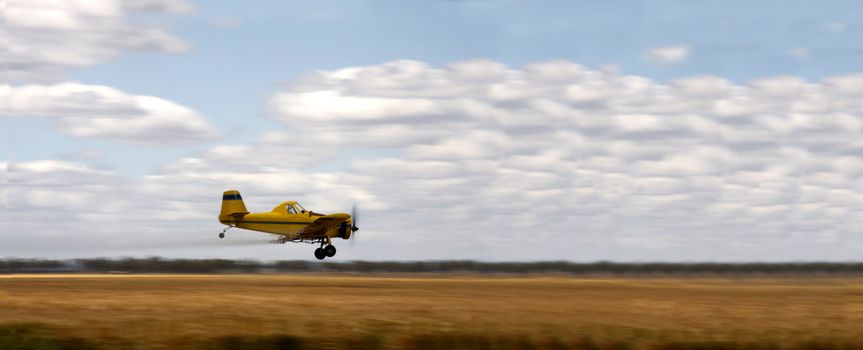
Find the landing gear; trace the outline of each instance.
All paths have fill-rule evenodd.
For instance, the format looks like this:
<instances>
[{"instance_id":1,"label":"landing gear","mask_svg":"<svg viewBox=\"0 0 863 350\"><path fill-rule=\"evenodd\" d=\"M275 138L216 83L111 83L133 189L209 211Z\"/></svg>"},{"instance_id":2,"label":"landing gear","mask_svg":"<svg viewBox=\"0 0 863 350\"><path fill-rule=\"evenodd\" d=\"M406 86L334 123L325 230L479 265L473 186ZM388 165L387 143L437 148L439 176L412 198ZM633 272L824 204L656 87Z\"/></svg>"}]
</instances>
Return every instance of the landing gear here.
<instances>
[{"instance_id":1,"label":"landing gear","mask_svg":"<svg viewBox=\"0 0 863 350\"><path fill-rule=\"evenodd\" d=\"M335 246L331 245L328 245L324 248L324 252L327 257L332 257L336 254L336 250Z\"/></svg>"},{"instance_id":2,"label":"landing gear","mask_svg":"<svg viewBox=\"0 0 863 350\"><path fill-rule=\"evenodd\" d=\"M231 228L235 227L233 226L228 226L221 231L218 236L221 240L222 239L225 237L225 232Z\"/></svg>"},{"instance_id":3,"label":"landing gear","mask_svg":"<svg viewBox=\"0 0 863 350\"><path fill-rule=\"evenodd\" d=\"M323 260L326 256L326 254L322 248L317 248L314 253L315 257L319 260Z\"/></svg>"},{"instance_id":4,"label":"landing gear","mask_svg":"<svg viewBox=\"0 0 863 350\"><path fill-rule=\"evenodd\" d=\"M335 256L336 252L336 248L332 244L331 239L329 237L320 240L320 247L315 250L314 254L317 259L322 260L327 257L331 257Z\"/></svg>"}]
</instances>

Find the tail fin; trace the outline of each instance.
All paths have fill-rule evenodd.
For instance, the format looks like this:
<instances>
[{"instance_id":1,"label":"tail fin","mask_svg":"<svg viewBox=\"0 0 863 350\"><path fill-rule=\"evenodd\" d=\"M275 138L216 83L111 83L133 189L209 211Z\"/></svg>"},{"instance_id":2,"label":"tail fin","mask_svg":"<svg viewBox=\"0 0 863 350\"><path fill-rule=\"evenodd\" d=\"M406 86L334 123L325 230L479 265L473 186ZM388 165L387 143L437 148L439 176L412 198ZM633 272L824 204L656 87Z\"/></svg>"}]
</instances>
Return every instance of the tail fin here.
<instances>
[{"instance_id":1,"label":"tail fin","mask_svg":"<svg viewBox=\"0 0 863 350\"><path fill-rule=\"evenodd\" d=\"M223 194L221 209L219 216L219 221L235 221L241 218L245 215L249 213L245 205L238 190L227 190Z\"/></svg>"}]
</instances>

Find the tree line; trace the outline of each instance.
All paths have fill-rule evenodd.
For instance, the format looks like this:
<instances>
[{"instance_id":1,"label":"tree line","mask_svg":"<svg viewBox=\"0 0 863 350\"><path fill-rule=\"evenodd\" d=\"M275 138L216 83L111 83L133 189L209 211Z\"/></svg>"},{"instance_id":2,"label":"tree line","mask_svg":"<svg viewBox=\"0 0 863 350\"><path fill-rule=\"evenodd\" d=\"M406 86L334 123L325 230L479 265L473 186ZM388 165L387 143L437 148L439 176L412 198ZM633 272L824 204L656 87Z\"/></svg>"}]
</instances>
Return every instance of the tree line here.
<instances>
[{"instance_id":1,"label":"tree line","mask_svg":"<svg viewBox=\"0 0 863 350\"><path fill-rule=\"evenodd\" d=\"M61 260L19 259L0 259L0 273L281 273L304 272L373 273L495 273L516 274L531 273L535 274L612 275L689 275L712 274L738 275L745 274L863 274L863 262L797 262L769 263L763 262L729 263L708 262L686 263L648 262L644 263L594 262L587 263L562 261L528 262L433 261L365 261L323 262L296 260L270 261L215 259L170 259L152 257L148 258L132 258L110 259L105 258Z\"/></svg>"}]
</instances>

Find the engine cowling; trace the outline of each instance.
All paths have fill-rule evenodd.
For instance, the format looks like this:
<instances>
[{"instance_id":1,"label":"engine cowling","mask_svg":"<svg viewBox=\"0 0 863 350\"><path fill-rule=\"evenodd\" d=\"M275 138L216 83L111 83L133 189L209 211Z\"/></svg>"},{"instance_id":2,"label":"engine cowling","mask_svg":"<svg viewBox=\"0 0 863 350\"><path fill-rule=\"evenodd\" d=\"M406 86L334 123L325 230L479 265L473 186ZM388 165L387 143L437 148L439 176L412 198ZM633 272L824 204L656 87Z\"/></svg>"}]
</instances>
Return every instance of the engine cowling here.
<instances>
[{"instance_id":1,"label":"engine cowling","mask_svg":"<svg viewBox=\"0 0 863 350\"><path fill-rule=\"evenodd\" d=\"M344 222L339 225L338 232L340 238L344 239L348 239L351 235L351 231L348 227L347 223L345 222Z\"/></svg>"}]
</instances>

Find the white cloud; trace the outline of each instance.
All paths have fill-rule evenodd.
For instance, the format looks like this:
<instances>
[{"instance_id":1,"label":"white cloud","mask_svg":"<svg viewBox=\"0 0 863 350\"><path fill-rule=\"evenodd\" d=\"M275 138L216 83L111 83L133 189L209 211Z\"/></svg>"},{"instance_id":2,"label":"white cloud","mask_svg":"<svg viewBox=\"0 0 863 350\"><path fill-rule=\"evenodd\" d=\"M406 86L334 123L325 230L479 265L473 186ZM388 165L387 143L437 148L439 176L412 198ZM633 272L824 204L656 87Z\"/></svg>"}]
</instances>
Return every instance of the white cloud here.
<instances>
[{"instance_id":1,"label":"white cloud","mask_svg":"<svg viewBox=\"0 0 863 350\"><path fill-rule=\"evenodd\" d=\"M203 117L191 109L166 100L151 96L131 95L108 86L88 85L68 82L50 85L0 86L0 92L5 97L0 102L0 117L48 117L57 119L56 128L58 132L77 137L96 137L144 144L169 145L188 143L215 138L218 133Z\"/></svg>"},{"instance_id":2,"label":"white cloud","mask_svg":"<svg viewBox=\"0 0 863 350\"><path fill-rule=\"evenodd\" d=\"M860 98L860 77L852 74L812 82L792 76L765 78L742 84L711 76L692 77L663 84L646 78L592 70L570 62L545 62L514 69L492 61L474 61L437 68L421 62L399 61L372 66L318 72L273 95L270 106L276 119L285 123L285 130L271 131L249 144L219 145L199 155L169 164L157 173L140 179L125 179L63 165L63 171L38 172L44 165L13 164L11 201L22 204L12 225L38 232L50 232L28 213L59 209L74 222L95 223L110 217L122 221L114 211L136 213L135 229L153 233L135 241L147 247L165 239L178 245L211 242L215 245L263 236L237 231L227 241L216 241L218 196L223 189L240 188L251 210L266 210L283 199L296 199L321 212L344 211L354 201L365 207L360 244L342 256L357 259L487 258L492 259L759 260L852 259L863 245L857 234L863 227L863 184L858 180L863 173L863 105ZM266 258L309 258L311 253L302 246L227 250L231 256ZM57 209L44 199L52 198L96 198L113 203L110 210L90 212L73 206ZM196 249L191 255L217 251Z\"/></svg>"},{"instance_id":3,"label":"white cloud","mask_svg":"<svg viewBox=\"0 0 863 350\"><path fill-rule=\"evenodd\" d=\"M200 114L179 104L157 97L130 94L111 87L64 81L61 73L64 68L98 64L124 52L141 50L150 51L177 52L185 50L189 45L155 24L134 24L130 15L141 11L176 14L191 12L192 6L181 0L132 0L128 1L108 0L84 1L12 1L8 4L5 24L8 33L4 58L9 79L0 86L0 117L48 117L56 119L55 127L57 131L71 136L104 138L144 144L172 145L189 143L214 138L218 133Z\"/></svg>"},{"instance_id":4,"label":"white cloud","mask_svg":"<svg viewBox=\"0 0 863 350\"><path fill-rule=\"evenodd\" d=\"M108 60L123 52L132 50L177 52L188 49L188 44L161 28L153 25L133 24L127 15L132 11L151 11L173 13L188 11L189 7L184 1L150 0L123 1L115 0L68 1L30 1L12 0L6 5L4 25L7 31L4 59L9 77L12 81L56 80L59 72L64 68L91 65Z\"/></svg>"},{"instance_id":5,"label":"white cloud","mask_svg":"<svg viewBox=\"0 0 863 350\"><path fill-rule=\"evenodd\" d=\"M188 13L194 10L194 6L186 1L182 0L123 0L120 4L123 8L132 11L159 12L177 14L183 14Z\"/></svg>"},{"instance_id":6,"label":"white cloud","mask_svg":"<svg viewBox=\"0 0 863 350\"><path fill-rule=\"evenodd\" d=\"M277 95L273 100L273 108L277 109L286 118L296 118L311 119L311 121L323 121L337 119L351 119L356 120L375 119L382 116L391 117L397 117L401 116L410 117L433 115L440 112L437 105L423 99L396 99L390 98L345 96L336 91L317 91L315 92Z\"/></svg>"},{"instance_id":7,"label":"white cloud","mask_svg":"<svg viewBox=\"0 0 863 350\"><path fill-rule=\"evenodd\" d=\"M506 240L524 242L532 237L555 237L561 241L567 227L594 227L581 236L588 241L609 233L622 240L603 241L627 251L625 243L646 232L662 232L654 242L658 250L709 245L723 246L732 255L769 248L757 246L769 240L772 250L778 238L806 223L798 209L809 200L799 196L802 182L811 187L806 191L830 191L837 183L856 188L855 177L832 170L835 159L846 169L863 165L846 155L860 149L863 106L855 98L835 95L836 89L852 92L857 80L851 75L810 82L794 77L775 77L738 85L719 77L703 76L683 79L663 85L646 78L589 70L569 62L537 63L523 69L511 69L495 62L477 61L459 65L472 69L434 68L419 62L398 61L375 66L320 72L274 96L274 114L290 128L285 139L302 140L321 152L359 147L379 147L396 151L397 156L373 156L355 161L342 180L364 179L360 186L370 192L383 207L382 219L396 214L400 223L416 228L402 235L439 237L448 241L465 232L492 232ZM357 108L357 113L334 113L332 101L300 98L320 92L341 98L374 101L385 98L390 108ZM854 230L824 222L818 227L839 242L851 241ZM416 227L426 215L439 217L444 211L451 222L444 231ZM817 167L834 175L830 183L808 174ZM824 207L847 206L851 201L822 198ZM383 129L398 130L399 137L377 134ZM856 220L844 212L835 212L846 220ZM766 224L765 217L784 224ZM739 242L746 236L761 238ZM526 231L538 236L523 236Z\"/></svg>"},{"instance_id":8,"label":"white cloud","mask_svg":"<svg viewBox=\"0 0 863 350\"><path fill-rule=\"evenodd\" d=\"M684 45L676 45L674 46L660 47L649 50L645 56L648 60L655 62L667 64L676 63L683 61L690 55L691 51L689 47Z\"/></svg>"}]
</instances>

